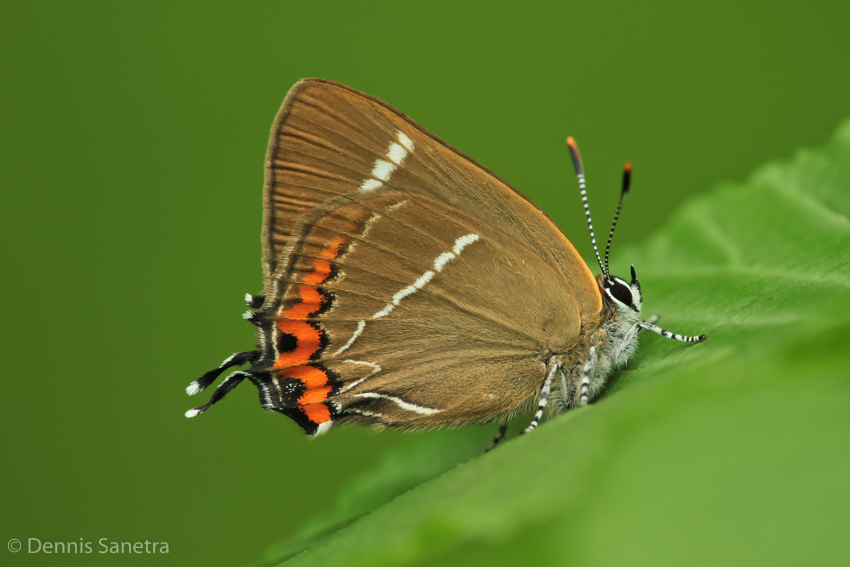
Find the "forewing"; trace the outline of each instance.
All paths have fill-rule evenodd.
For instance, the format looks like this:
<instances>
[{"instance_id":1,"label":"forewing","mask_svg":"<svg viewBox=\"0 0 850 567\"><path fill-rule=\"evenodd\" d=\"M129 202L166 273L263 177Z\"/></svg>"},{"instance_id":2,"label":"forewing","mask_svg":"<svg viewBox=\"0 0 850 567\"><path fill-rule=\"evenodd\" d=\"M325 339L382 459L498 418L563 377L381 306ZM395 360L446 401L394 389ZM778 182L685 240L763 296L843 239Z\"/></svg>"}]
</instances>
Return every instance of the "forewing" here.
<instances>
[{"instance_id":1,"label":"forewing","mask_svg":"<svg viewBox=\"0 0 850 567\"><path fill-rule=\"evenodd\" d=\"M601 298L591 272L567 238L542 210L490 171L428 132L404 115L380 100L340 84L317 79L307 79L296 84L287 96L273 126L266 162L265 217L263 236L267 294L275 279L285 278L289 261L286 249L298 221L307 213L342 196L353 195L355 199L365 194L392 191L412 197L422 197L445 204L476 218L485 226L497 227L506 238L514 241L555 270L562 285L570 288L578 300L583 315L599 313Z\"/></svg>"}]
</instances>

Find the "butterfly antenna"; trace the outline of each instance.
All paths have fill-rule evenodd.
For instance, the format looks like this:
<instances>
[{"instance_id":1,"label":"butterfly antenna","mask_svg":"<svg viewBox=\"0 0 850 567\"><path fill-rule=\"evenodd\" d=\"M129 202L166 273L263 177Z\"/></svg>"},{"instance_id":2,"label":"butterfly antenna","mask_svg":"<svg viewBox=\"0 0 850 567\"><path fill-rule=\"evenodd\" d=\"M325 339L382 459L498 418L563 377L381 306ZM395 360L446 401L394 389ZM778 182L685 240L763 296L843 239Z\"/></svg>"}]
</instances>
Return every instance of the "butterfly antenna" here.
<instances>
[{"instance_id":1,"label":"butterfly antenna","mask_svg":"<svg viewBox=\"0 0 850 567\"><path fill-rule=\"evenodd\" d=\"M609 273L608 265L609 255L611 244L625 195L628 193L631 182L631 178L632 164L627 162L624 168L621 193L606 246L604 264L605 262L605 274Z\"/></svg>"},{"instance_id":2,"label":"butterfly antenna","mask_svg":"<svg viewBox=\"0 0 850 567\"><path fill-rule=\"evenodd\" d=\"M594 251L601 270L607 276L609 275L607 269L603 264L598 249L592 224L588 201L587 198L584 172L578 148L575 141L572 137L567 137L567 143L576 173L581 193L582 200Z\"/></svg>"}]
</instances>

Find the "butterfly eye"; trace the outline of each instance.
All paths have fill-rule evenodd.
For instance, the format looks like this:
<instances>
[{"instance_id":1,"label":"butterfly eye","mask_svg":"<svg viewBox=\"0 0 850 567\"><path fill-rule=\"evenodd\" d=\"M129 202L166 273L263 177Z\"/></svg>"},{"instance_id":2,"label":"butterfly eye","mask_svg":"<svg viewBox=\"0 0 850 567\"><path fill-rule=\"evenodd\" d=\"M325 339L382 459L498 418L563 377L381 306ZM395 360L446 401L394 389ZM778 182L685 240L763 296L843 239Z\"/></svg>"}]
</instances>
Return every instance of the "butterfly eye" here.
<instances>
[{"instance_id":1,"label":"butterfly eye","mask_svg":"<svg viewBox=\"0 0 850 567\"><path fill-rule=\"evenodd\" d=\"M611 296L621 303L627 306L632 306L632 293L629 287L622 283L615 281L608 289Z\"/></svg>"}]
</instances>

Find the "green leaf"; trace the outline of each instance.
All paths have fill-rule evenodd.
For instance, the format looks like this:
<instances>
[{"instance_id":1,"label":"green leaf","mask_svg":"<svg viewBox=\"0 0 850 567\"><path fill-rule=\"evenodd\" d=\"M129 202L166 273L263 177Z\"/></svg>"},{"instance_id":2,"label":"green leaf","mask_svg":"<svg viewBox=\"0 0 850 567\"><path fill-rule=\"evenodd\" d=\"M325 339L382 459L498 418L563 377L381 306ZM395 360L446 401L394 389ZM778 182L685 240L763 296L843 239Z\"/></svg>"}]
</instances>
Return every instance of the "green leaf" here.
<instances>
[{"instance_id":1,"label":"green leaf","mask_svg":"<svg viewBox=\"0 0 850 567\"><path fill-rule=\"evenodd\" d=\"M824 149L801 151L790 163L765 165L744 184L725 184L687 203L651 240L617 254L612 266L626 274L628 262L634 262L645 294L645 314L661 313L663 327L685 334L708 333L709 341L689 347L645 332L637 357L613 378L607 394L591 406L565 414L481 457L494 427L432 433L389 455L378 468L353 483L335 510L315 521L300 537L270 552L268 563L293 557L286 565L392 566L397 565L724 565L848 565L850 554L844 542L850 521L850 197L850 121Z\"/></svg>"}]
</instances>

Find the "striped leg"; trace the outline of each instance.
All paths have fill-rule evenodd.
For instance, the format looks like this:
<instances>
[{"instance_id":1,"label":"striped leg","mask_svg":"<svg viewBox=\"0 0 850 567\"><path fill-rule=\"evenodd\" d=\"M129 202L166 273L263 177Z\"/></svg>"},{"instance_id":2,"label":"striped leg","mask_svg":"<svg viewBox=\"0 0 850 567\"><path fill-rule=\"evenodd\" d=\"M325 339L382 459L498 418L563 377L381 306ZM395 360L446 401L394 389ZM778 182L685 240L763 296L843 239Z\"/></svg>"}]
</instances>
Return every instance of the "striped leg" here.
<instances>
[{"instance_id":1,"label":"striped leg","mask_svg":"<svg viewBox=\"0 0 850 567\"><path fill-rule=\"evenodd\" d=\"M501 424L497 434L490 446L486 449L485 453L490 451L494 449L497 445L503 441L506 435L507 428L508 426L507 421Z\"/></svg>"},{"instance_id":2,"label":"striped leg","mask_svg":"<svg viewBox=\"0 0 850 567\"><path fill-rule=\"evenodd\" d=\"M538 407L538 409L532 421L527 428L523 430L520 434L525 434L530 432L537 428L542 417L548 402L548 398L553 380L556 373L560 370L561 366L560 361L556 361L552 366L541 390Z\"/></svg>"},{"instance_id":3,"label":"striped leg","mask_svg":"<svg viewBox=\"0 0 850 567\"><path fill-rule=\"evenodd\" d=\"M660 315L656 314L654 314L645 321L645 322L649 324L653 324L657 322L660 318Z\"/></svg>"},{"instance_id":4,"label":"striped leg","mask_svg":"<svg viewBox=\"0 0 850 567\"><path fill-rule=\"evenodd\" d=\"M692 336L685 336L672 333L653 324L647 321L647 322L642 321L638 323L639 327L651 331L668 339L671 339L686 343L700 342L706 339L706 335Z\"/></svg>"},{"instance_id":5,"label":"striped leg","mask_svg":"<svg viewBox=\"0 0 850 567\"><path fill-rule=\"evenodd\" d=\"M586 406L589 402L589 388L591 383L591 379L596 347L592 346L589 351L589 355L583 370L583 374L579 392L580 397L579 402L579 406Z\"/></svg>"}]
</instances>

